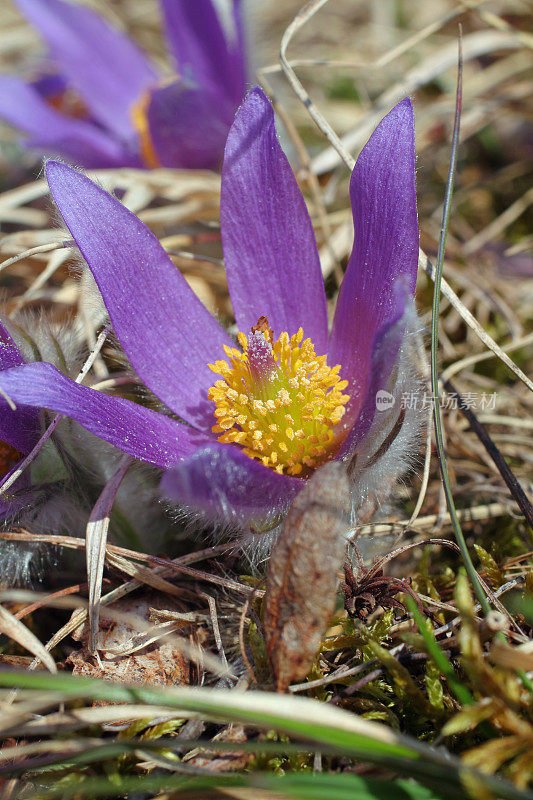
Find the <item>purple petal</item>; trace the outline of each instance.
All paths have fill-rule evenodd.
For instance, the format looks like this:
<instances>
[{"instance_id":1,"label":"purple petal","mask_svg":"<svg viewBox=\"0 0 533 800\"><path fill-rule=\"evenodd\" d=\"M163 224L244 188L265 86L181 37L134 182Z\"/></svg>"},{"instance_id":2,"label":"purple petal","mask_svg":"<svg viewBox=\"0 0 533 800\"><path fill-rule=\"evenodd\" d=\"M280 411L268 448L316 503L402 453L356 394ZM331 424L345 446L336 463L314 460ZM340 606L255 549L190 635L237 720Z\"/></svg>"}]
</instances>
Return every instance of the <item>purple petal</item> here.
<instances>
[{"instance_id":1,"label":"purple petal","mask_svg":"<svg viewBox=\"0 0 533 800\"><path fill-rule=\"evenodd\" d=\"M36 88L14 77L3 75L0 79L0 117L30 136L27 146L37 148L41 151L62 155L72 161L90 168L102 167L135 166L139 164L138 160L130 155L121 144L87 120L70 118L57 111L48 105Z\"/></svg>"},{"instance_id":2,"label":"purple petal","mask_svg":"<svg viewBox=\"0 0 533 800\"><path fill-rule=\"evenodd\" d=\"M233 8L232 19L228 21L233 24L233 30L224 31L214 3L210 0L162 0L162 8L164 13L169 44L176 60L180 75L219 95L224 94L236 108L243 98L246 87L246 73L242 16L240 0L233 0L232 4Z\"/></svg>"},{"instance_id":3,"label":"purple petal","mask_svg":"<svg viewBox=\"0 0 533 800\"><path fill-rule=\"evenodd\" d=\"M25 454L30 452L37 440L39 428L39 412L32 408L20 408L13 412L4 398L0 397L0 442L4 442ZM0 321L0 374L5 370L18 367L25 363L21 354L7 330Z\"/></svg>"},{"instance_id":4,"label":"purple petal","mask_svg":"<svg viewBox=\"0 0 533 800\"><path fill-rule=\"evenodd\" d=\"M14 411L2 396L0 396L0 443L4 443L12 447L20 453L26 454L30 452L38 440L39 434L39 415L37 410L32 408L18 407ZM0 371L0 388L2 388L2 380L5 373ZM24 369L20 367L14 369Z\"/></svg>"},{"instance_id":5,"label":"purple petal","mask_svg":"<svg viewBox=\"0 0 533 800\"><path fill-rule=\"evenodd\" d=\"M145 89L158 79L145 57L127 37L111 27L100 17L86 7L60 0L16 0L20 9L39 30L49 47L53 58L71 86L78 91L87 107L96 119L120 137L127 139L133 135L130 108Z\"/></svg>"},{"instance_id":6,"label":"purple petal","mask_svg":"<svg viewBox=\"0 0 533 800\"><path fill-rule=\"evenodd\" d=\"M76 383L61 373L51 364L39 362L0 372L0 387L16 404L45 408L62 413L76 420L87 430L125 452L141 460L159 467L167 468L175 465L181 458L190 455L210 441L206 436L164 415L124 399L106 395Z\"/></svg>"},{"instance_id":7,"label":"purple petal","mask_svg":"<svg viewBox=\"0 0 533 800\"><path fill-rule=\"evenodd\" d=\"M170 260L152 232L117 200L75 170L56 162L48 162L46 172L52 194L66 223L95 277L117 334L135 370L148 387L174 411L191 424L209 431L214 421L212 403L207 400L207 390L216 381L207 364L223 357L222 344L232 345L231 341L195 295L179 271Z\"/></svg>"},{"instance_id":8,"label":"purple petal","mask_svg":"<svg viewBox=\"0 0 533 800\"><path fill-rule=\"evenodd\" d=\"M180 167L194 169L217 169L221 162L232 113L224 108L224 101L216 98L207 90L189 85L186 81L179 80L151 92L147 113L151 140L160 164L165 167Z\"/></svg>"},{"instance_id":9,"label":"purple petal","mask_svg":"<svg viewBox=\"0 0 533 800\"><path fill-rule=\"evenodd\" d=\"M355 229L354 246L338 299L331 337L328 363L341 365L340 375L351 383L346 391L352 396L346 415L347 423L357 417L363 403L370 370L373 343L378 330L394 318L395 306L392 288L397 278L404 275L409 293L414 294L417 270L419 238L416 205L415 175L414 124L411 101L407 99L397 105L378 126L359 156L351 178L350 191Z\"/></svg>"},{"instance_id":10,"label":"purple petal","mask_svg":"<svg viewBox=\"0 0 533 800\"><path fill-rule=\"evenodd\" d=\"M247 456L236 446L216 443L198 451L195 455L186 459L164 475L161 484L161 491L168 499L199 512L208 519L242 528L250 527L260 530L270 526L286 511L292 500L304 485L303 480L279 474Z\"/></svg>"},{"instance_id":11,"label":"purple petal","mask_svg":"<svg viewBox=\"0 0 533 800\"><path fill-rule=\"evenodd\" d=\"M387 391L392 370L397 360L401 345L405 335L406 325L405 313L409 298L409 289L405 284L405 279L400 278L394 286L392 294L392 305L389 317L376 334L372 345L371 367L369 371L369 379L365 395L357 421L346 438L336 458L342 459L350 455L368 432L375 416L378 391Z\"/></svg>"},{"instance_id":12,"label":"purple petal","mask_svg":"<svg viewBox=\"0 0 533 800\"><path fill-rule=\"evenodd\" d=\"M25 363L24 359L8 331L0 320L0 371L14 367L20 366Z\"/></svg>"},{"instance_id":13,"label":"purple petal","mask_svg":"<svg viewBox=\"0 0 533 800\"><path fill-rule=\"evenodd\" d=\"M305 337L311 337L318 355L326 354L327 347L327 318L326 301L317 248L311 221L305 203L286 157L276 137L273 108L262 90L256 87L250 93L238 112L228 137L222 174L221 217L223 244L229 289L239 329L247 333L261 315L267 316L276 336L285 331L293 335L301 325Z\"/></svg>"}]
</instances>

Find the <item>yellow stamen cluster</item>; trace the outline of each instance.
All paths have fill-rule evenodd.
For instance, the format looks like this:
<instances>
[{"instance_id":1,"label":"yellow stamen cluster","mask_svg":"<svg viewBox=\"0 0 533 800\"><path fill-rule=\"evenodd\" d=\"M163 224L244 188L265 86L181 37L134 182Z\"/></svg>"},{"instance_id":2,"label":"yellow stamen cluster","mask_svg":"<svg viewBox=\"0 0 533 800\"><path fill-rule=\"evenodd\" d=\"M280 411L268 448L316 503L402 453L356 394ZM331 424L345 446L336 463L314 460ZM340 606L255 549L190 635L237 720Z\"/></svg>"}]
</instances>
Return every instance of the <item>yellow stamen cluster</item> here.
<instances>
[{"instance_id":1,"label":"yellow stamen cluster","mask_svg":"<svg viewBox=\"0 0 533 800\"><path fill-rule=\"evenodd\" d=\"M328 458L341 441L333 429L342 419L349 396L342 393L348 384L339 377L340 365L328 367L326 355L316 356L314 346L310 339L303 340L303 329L291 337L284 331L275 342L269 328L264 338L269 342L271 366L267 374L260 376L249 361L249 341L243 332L237 334L242 350L223 346L230 363L220 360L208 366L223 377L209 391L209 399L215 403L217 423L211 430L220 435L217 441L241 445L247 455L280 473L297 475L303 471L315 467ZM252 334L258 329L255 325Z\"/></svg>"},{"instance_id":2,"label":"yellow stamen cluster","mask_svg":"<svg viewBox=\"0 0 533 800\"><path fill-rule=\"evenodd\" d=\"M0 441L0 479L9 472L22 457L22 456L16 449L5 443Z\"/></svg>"}]
</instances>

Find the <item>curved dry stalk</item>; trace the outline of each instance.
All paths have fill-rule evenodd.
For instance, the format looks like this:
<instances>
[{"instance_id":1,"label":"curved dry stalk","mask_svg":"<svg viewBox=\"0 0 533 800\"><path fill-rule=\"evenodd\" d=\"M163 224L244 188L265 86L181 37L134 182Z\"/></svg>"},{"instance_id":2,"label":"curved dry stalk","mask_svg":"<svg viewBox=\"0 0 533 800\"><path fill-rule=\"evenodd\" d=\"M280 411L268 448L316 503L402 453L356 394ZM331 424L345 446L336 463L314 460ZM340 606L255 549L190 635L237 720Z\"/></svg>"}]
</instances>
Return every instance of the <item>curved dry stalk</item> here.
<instances>
[{"instance_id":1,"label":"curved dry stalk","mask_svg":"<svg viewBox=\"0 0 533 800\"><path fill-rule=\"evenodd\" d=\"M95 652L97 648L97 640L99 623L100 601L108 531L112 507L117 493L129 467L134 460L130 455L124 455L121 460L116 470L102 491L90 515L86 530L86 553L87 575L89 594L89 648L91 652Z\"/></svg>"},{"instance_id":2,"label":"curved dry stalk","mask_svg":"<svg viewBox=\"0 0 533 800\"><path fill-rule=\"evenodd\" d=\"M322 7L326 4L329 0L311 0L294 18L283 34L280 46L279 57L282 68L291 86L316 124L333 146L350 171L354 168L355 161L343 144L339 137L312 101L286 57L287 48L294 34Z\"/></svg>"},{"instance_id":3,"label":"curved dry stalk","mask_svg":"<svg viewBox=\"0 0 533 800\"><path fill-rule=\"evenodd\" d=\"M65 248L69 248L73 246L73 242L52 242L28 249L0 263L0 272L18 262L37 254L49 252Z\"/></svg>"}]
</instances>

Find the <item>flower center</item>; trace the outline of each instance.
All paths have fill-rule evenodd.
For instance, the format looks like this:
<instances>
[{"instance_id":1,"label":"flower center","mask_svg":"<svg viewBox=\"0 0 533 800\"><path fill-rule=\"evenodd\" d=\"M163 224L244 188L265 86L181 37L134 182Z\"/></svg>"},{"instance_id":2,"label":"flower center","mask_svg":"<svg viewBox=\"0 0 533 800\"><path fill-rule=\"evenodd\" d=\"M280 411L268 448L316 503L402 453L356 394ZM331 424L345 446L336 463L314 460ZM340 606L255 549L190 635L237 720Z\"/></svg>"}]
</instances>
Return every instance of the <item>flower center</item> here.
<instances>
[{"instance_id":1,"label":"flower center","mask_svg":"<svg viewBox=\"0 0 533 800\"><path fill-rule=\"evenodd\" d=\"M237 337L243 351L223 345L230 364L220 359L208 367L223 377L209 389L208 398L216 404L214 413L218 423L211 429L219 435L218 442L239 444L248 456L281 473L297 475L307 468L314 468L327 459L340 444L340 440L333 430L343 417L349 396L342 393L348 384L339 377L340 365L328 367L326 355L317 356L311 339L303 339L302 327L291 337L284 331L275 341L266 317L260 317L248 338L241 331Z\"/></svg>"},{"instance_id":2,"label":"flower center","mask_svg":"<svg viewBox=\"0 0 533 800\"><path fill-rule=\"evenodd\" d=\"M22 457L21 453L11 446L1 441L0 442L0 479L8 473Z\"/></svg>"}]
</instances>

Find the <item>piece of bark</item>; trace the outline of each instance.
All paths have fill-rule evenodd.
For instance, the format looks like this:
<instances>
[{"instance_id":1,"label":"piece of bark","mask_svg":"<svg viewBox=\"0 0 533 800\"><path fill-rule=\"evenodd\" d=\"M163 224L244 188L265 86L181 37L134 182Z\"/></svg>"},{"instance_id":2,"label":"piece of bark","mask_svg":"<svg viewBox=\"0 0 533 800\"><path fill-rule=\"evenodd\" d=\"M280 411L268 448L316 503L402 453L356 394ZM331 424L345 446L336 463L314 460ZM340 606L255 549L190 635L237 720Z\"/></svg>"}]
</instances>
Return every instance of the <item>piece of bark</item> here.
<instances>
[{"instance_id":1,"label":"piece of bark","mask_svg":"<svg viewBox=\"0 0 533 800\"><path fill-rule=\"evenodd\" d=\"M350 490L345 467L341 462L329 462L315 473L295 499L282 526L281 533L270 558L264 609L264 629L267 651L274 675L277 691L284 692L291 682L302 680L309 672L335 607L336 593L346 545L346 534L349 528Z\"/></svg>"}]
</instances>

